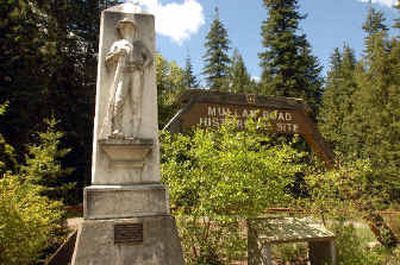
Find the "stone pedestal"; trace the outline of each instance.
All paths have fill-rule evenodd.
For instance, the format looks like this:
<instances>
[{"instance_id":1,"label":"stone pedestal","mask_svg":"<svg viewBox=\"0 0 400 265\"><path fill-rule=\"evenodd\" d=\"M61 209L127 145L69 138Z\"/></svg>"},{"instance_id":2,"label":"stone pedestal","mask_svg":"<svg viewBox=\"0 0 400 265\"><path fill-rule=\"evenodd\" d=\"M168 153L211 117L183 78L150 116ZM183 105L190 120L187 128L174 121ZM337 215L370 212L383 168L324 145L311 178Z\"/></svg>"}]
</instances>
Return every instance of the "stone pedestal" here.
<instances>
[{"instance_id":1,"label":"stone pedestal","mask_svg":"<svg viewBox=\"0 0 400 265\"><path fill-rule=\"evenodd\" d=\"M102 265L100 264L117 265L131 265L135 264L142 265L159 265L164 264L175 265L184 264L182 257L181 250L175 225L175 220L170 215L158 215L124 219L96 220L88 220L83 223L78 235L79 239L75 248L82 250L77 252L73 260L73 264ZM129 243L123 242L120 243L116 242L115 228L119 225L126 226L131 225L141 225L141 231L136 231L138 239Z\"/></svg>"},{"instance_id":2,"label":"stone pedestal","mask_svg":"<svg viewBox=\"0 0 400 265\"><path fill-rule=\"evenodd\" d=\"M72 260L73 265L129 265L133 264L148 265L183 265L184 261L174 219L169 213L167 190L160 182L158 130L157 119L157 95L154 59L155 49L154 16L140 12L138 7L132 4L124 4L104 10L101 18L98 71L96 98L96 109L93 146L92 175L92 185L84 189L84 221L79 231Z\"/></svg>"}]
</instances>

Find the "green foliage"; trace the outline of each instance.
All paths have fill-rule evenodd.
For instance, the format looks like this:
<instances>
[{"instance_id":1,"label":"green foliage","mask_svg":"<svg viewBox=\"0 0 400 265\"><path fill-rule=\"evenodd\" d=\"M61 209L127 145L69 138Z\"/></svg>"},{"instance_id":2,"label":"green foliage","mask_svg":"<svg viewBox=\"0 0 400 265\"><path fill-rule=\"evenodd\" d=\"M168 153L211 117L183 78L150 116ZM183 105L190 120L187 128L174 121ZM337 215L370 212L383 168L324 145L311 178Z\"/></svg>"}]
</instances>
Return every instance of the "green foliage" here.
<instances>
[{"instance_id":1,"label":"green foliage","mask_svg":"<svg viewBox=\"0 0 400 265\"><path fill-rule=\"evenodd\" d=\"M230 78L229 91L235 93L255 93L256 91L256 86L255 82L251 80L250 74L248 72L243 59L241 55L238 50L235 50L233 55L231 68L230 69Z\"/></svg>"},{"instance_id":2,"label":"green foliage","mask_svg":"<svg viewBox=\"0 0 400 265\"><path fill-rule=\"evenodd\" d=\"M53 115L60 119L58 128L66 134L61 143L73 148L63 161L64 166L78 168L70 177L81 186L89 180L90 166L87 162L91 157L91 150L94 109L97 57L100 15L100 10L122 1L110 0L66 1L10 0L0 6L0 14L3 20L0 22L1 40L0 70L2 83L2 88L0 92L0 102L9 101L9 108L6 114L0 118L0 128L5 138L16 150L18 160L23 162L26 143L32 142L32 136L34 132L43 130L46 126L42 120ZM66 201L75 200L77 204L76 196L67 196ZM81 195L81 190L76 193Z\"/></svg>"},{"instance_id":3,"label":"green foliage","mask_svg":"<svg viewBox=\"0 0 400 265\"><path fill-rule=\"evenodd\" d=\"M219 17L218 8L215 8L215 18L211 24L210 29L206 37L205 45L206 51L203 57L205 61L205 65L203 71L205 77L208 85L210 89L223 91L227 91L227 78L229 75L229 71L230 59L228 53L230 48L229 43L228 33Z\"/></svg>"},{"instance_id":4,"label":"green foliage","mask_svg":"<svg viewBox=\"0 0 400 265\"><path fill-rule=\"evenodd\" d=\"M383 194L381 190L376 190L376 184L371 166L368 161L356 160L357 161L345 163L337 168L332 170L319 170L315 168L308 169L312 172L306 175L305 179L309 188L313 202L316 203L315 210L329 212L329 209L342 208L348 208L350 203L355 199L376 200L378 203L383 201L386 194Z\"/></svg>"},{"instance_id":5,"label":"green foliage","mask_svg":"<svg viewBox=\"0 0 400 265\"><path fill-rule=\"evenodd\" d=\"M57 202L52 202L47 198L41 195L41 187L23 179L21 176L10 175L6 174L0 180L0 217L0 263L5 265L20 264L31 264L36 260L43 250L50 246L55 240L55 232L60 229L62 215L60 208L61 204Z\"/></svg>"},{"instance_id":6,"label":"green foliage","mask_svg":"<svg viewBox=\"0 0 400 265\"><path fill-rule=\"evenodd\" d=\"M399 120L400 114L400 101L398 96L400 92L400 42L397 38L389 39L387 29L384 23L385 19L381 12L371 9L364 27L367 34L365 41L365 52L362 58L357 63L349 47L345 47L343 52L336 51L332 57L332 66L329 72L326 90L323 97L323 106L320 116L320 127L323 134L333 145L336 151L346 160L369 160L375 185L388 194L387 203L399 200L400 195L398 175L400 162L400 124Z\"/></svg>"},{"instance_id":7,"label":"green foliage","mask_svg":"<svg viewBox=\"0 0 400 265\"><path fill-rule=\"evenodd\" d=\"M316 114L320 101L322 80L320 76L321 69L316 57L311 54L311 48L306 38L306 35L298 33L299 29L299 21L306 18L298 12L298 0L264 0L264 4L268 11L268 16L267 20L263 22L261 29L264 49L259 55L261 61L260 64L262 68L262 92L265 94L303 98Z\"/></svg>"},{"instance_id":8,"label":"green foliage","mask_svg":"<svg viewBox=\"0 0 400 265\"><path fill-rule=\"evenodd\" d=\"M269 138L263 131L264 123L250 120L247 125L248 131L236 131L237 124L236 120L230 120L218 130L204 130L196 129L192 135L177 135L164 134L162 138L162 180L169 186L170 204L176 216L188 216L191 226L184 225L181 232L184 237L184 246L197 259L206 256L226 257L223 253L223 248L217 247L233 241L225 239L230 236L237 237L236 229L226 229L227 225L237 224L243 218L258 216L264 209L273 205L279 205L289 201L291 197L286 191L286 187L292 183L292 176L301 171L303 167L299 161L303 157L288 144L274 145ZM240 244L241 240L235 240ZM235 248L234 244L230 247Z\"/></svg>"},{"instance_id":9,"label":"green foliage","mask_svg":"<svg viewBox=\"0 0 400 265\"><path fill-rule=\"evenodd\" d=\"M156 62L156 67L157 71L156 75L156 79L158 95L158 105L159 127L163 128L167 123L175 114L178 109L178 101L180 94L184 92L188 88L185 83L188 79L185 79L185 71L181 68L173 61L169 62L161 55L157 53Z\"/></svg>"},{"instance_id":10,"label":"green foliage","mask_svg":"<svg viewBox=\"0 0 400 265\"><path fill-rule=\"evenodd\" d=\"M390 250L385 249L379 246L372 247L368 247L368 243L372 243L369 238L362 235L362 230L364 229L360 223L345 222L343 218L342 220L336 220L331 229L336 235L336 241L335 239L337 254L337 261L339 265L362 265L366 264L371 265L393 265L398 264L400 253L399 248L397 248Z\"/></svg>"},{"instance_id":11,"label":"green foliage","mask_svg":"<svg viewBox=\"0 0 400 265\"><path fill-rule=\"evenodd\" d=\"M361 239L357 236L355 227L351 224L346 226L344 223L339 223L333 226L332 230L336 235L336 241L335 239L338 260L338 264L343 265L353 265L374 264L378 265L377 257L374 257L373 252L366 250L366 242L361 241Z\"/></svg>"},{"instance_id":12,"label":"green foliage","mask_svg":"<svg viewBox=\"0 0 400 265\"><path fill-rule=\"evenodd\" d=\"M198 88L199 86L199 82L193 72L193 65L192 65L190 57L189 56L186 58L186 62L184 70L184 84L187 89L194 88Z\"/></svg>"},{"instance_id":13,"label":"green foliage","mask_svg":"<svg viewBox=\"0 0 400 265\"><path fill-rule=\"evenodd\" d=\"M46 131L37 133L39 143L28 146L28 153L25 164L21 166L20 174L24 175L27 180L43 187L42 193L51 199L56 200L61 200L66 197L67 194L75 185L68 180L68 176L72 173L72 169L63 169L60 161L71 149L61 149L59 148L63 133L56 130L57 123L55 119L45 120L48 127ZM63 182L59 180L63 178Z\"/></svg>"},{"instance_id":14,"label":"green foliage","mask_svg":"<svg viewBox=\"0 0 400 265\"><path fill-rule=\"evenodd\" d=\"M393 248L396 244L397 237L376 210L388 199L389 195L376 175L369 161L355 160L357 161L345 163L334 170L323 171L308 175L306 179L312 197L310 208L314 208L315 212L319 214L324 218L326 214L340 216L348 216L355 213L361 214L364 220L370 228L379 242L384 246L388 248Z\"/></svg>"},{"instance_id":15,"label":"green foliage","mask_svg":"<svg viewBox=\"0 0 400 265\"><path fill-rule=\"evenodd\" d=\"M284 264L299 264L295 262L299 262L299 259L304 259L307 255L308 247L307 243L296 243L292 244L288 243L290 244L276 244L272 245L272 258L277 259Z\"/></svg>"},{"instance_id":16,"label":"green foliage","mask_svg":"<svg viewBox=\"0 0 400 265\"><path fill-rule=\"evenodd\" d=\"M345 45L342 53L337 48L331 57L331 68L328 73L327 81L324 93L322 99L322 104L319 115L320 127L321 133L327 138L335 149L342 152L347 151L348 146L343 144L349 136L348 128L350 120L348 115L352 112L353 106L352 97L354 92L358 89L357 84L354 77L355 73L356 63L354 51Z\"/></svg>"},{"instance_id":17,"label":"green foliage","mask_svg":"<svg viewBox=\"0 0 400 265\"><path fill-rule=\"evenodd\" d=\"M43 251L51 247L57 246L63 239L64 232L62 226L62 222L64 218L61 201L53 201L43 194L49 194L49 187L43 185L49 186L58 177L63 173L60 164L55 160L59 155L63 155L66 151L62 150L58 150L58 145L61 134L54 129L55 123L53 119L48 122L50 128L47 132L39 134L40 144L30 146L29 151L30 156L27 160L25 165L13 168L8 168L6 173L1 171L0 179L0 263L5 265L20 264L31 264L36 261ZM5 164L4 157L7 157L7 150L0 149L0 164ZM5 146L9 145L4 142Z\"/></svg>"},{"instance_id":18,"label":"green foliage","mask_svg":"<svg viewBox=\"0 0 400 265\"><path fill-rule=\"evenodd\" d=\"M383 13L371 7L368 13L367 18L362 27L365 32L369 35L373 35L379 32L388 30L388 28L385 24L385 18Z\"/></svg>"},{"instance_id":19,"label":"green foliage","mask_svg":"<svg viewBox=\"0 0 400 265\"><path fill-rule=\"evenodd\" d=\"M6 142L2 134L0 132L0 176L6 172L6 171L10 171L14 169L17 163L15 155L15 151L13 147ZM6 111L8 103L3 103L5 104L0 104L0 116L4 115Z\"/></svg>"}]
</instances>

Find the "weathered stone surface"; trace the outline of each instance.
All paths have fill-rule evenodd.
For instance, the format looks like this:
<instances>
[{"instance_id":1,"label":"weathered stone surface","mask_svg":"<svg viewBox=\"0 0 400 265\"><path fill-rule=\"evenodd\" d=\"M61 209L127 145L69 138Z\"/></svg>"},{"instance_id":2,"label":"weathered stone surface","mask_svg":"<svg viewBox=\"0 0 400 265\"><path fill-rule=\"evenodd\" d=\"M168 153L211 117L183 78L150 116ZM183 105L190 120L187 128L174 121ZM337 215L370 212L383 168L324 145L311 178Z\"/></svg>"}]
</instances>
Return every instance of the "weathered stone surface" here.
<instances>
[{"instance_id":1,"label":"weathered stone surface","mask_svg":"<svg viewBox=\"0 0 400 265\"><path fill-rule=\"evenodd\" d=\"M110 49L115 43L121 39L118 32L118 28L119 22L125 19L129 19L135 21L136 35L131 42L140 41L154 56L155 50L154 16L149 14L141 13L128 13L135 8L131 5L125 4L118 7L113 7L103 11L101 21L99 50L98 73L96 95L96 110L94 129L94 138L92 168L92 184L130 184L141 182L160 182L159 157L159 152L151 152L145 157L144 166L141 170L131 170L123 167L113 166L110 158L99 143L104 140L111 138L112 112L112 102L116 95L114 83L116 79L116 74L117 70L115 65L106 65L106 59L110 53ZM153 150L159 150L158 136L157 113L157 93L155 77L155 66L154 62L144 67L140 77L141 81L139 94L131 95L134 91L130 91L126 97L123 108L122 125L123 135L114 138L149 139L153 140ZM135 118L140 123L140 127L133 129L130 125ZM123 73L129 75L137 75L137 71L130 73ZM131 179L127 183L127 179Z\"/></svg>"},{"instance_id":2,"label":"weathered stone surface","mask_svg":"<svg viewBox=\"0 0 400 265\"><path fill-rule=\"evenodd\" d=\"M101 185L109 184L111 185L115 184L128 185L142 183L159 183L159 176L148 176L149 171L152 166L154 154L152 154L154 147L154 143L153 139L105 139L99 141L101 152L101 156L104 160L104 169L103 173L107 173L109 175L101 174L94 184Z\"/></svg>"},{"instance_id":3,"label":"weathered stone surface","mask_svg":"<svg viewBox=\"0 0 400 265\"><path fill-rule=\"evenodd\" d=\"M140 12L138 7L132 4L124 4L103 11L101 19L98 70L92 168L92 186L85 188L84 201L84 220L79 231L72 263L74 265L126 265L130 264L151 265L184 265L180 242L176 231L175 220L169 214L167 190L160 183L160 171L157 114L157 95L154 59L155 49L154 16Z\"/></svg>"},{"instance_id":4,"label":"weathered stone surface","mask_svg":"<svg viewBox=\"0 0 400 265\"><path fill-rule=\"evenodd\" d=\"M131 217L135 216L162 215L168 214L168 208L165 187L159 184L149 184L145 185L135 185L123 186L99 185L87 187L85 190L84 207L84 215L85 219L98 219L121 218Z\"/></svg>"},{"instance_id":5,"label":"weathered stone surface","mask_svg":"<svg viewBox=\"0 0 400 265\"><path fill-rule=\"evenodd\" d=\"M184 263L181 253L178 236L175 227L175 221L173 217L167 215L163 216L144 217L114 220L107 220L85 221L82 226L76 246L78 248L82 248L85 250L74 254L73 260L75 265L97 265L101 264L114 265L131 265L135 264L142 265L180 265ZM114 226L118 224L138 224L143 223L143 242L130 244L114 243ZM91 246L96 245L96 247Z\"/></svg>"}]
</instances>

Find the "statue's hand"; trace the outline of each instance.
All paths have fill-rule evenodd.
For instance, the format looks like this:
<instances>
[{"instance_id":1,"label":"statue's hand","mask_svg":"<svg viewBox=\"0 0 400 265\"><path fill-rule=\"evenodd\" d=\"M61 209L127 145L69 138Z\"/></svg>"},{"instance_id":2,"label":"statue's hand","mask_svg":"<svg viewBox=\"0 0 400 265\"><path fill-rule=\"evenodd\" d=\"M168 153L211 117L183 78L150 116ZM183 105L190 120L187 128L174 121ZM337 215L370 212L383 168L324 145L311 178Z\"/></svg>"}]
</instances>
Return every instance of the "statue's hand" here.
<instances>
[{"instance_id":1,"label":"statue's hand","mask_svg":"<svg viewBox=\"0 0 400 265\"><path fill-rule=\"evenodd\" d=\"M131 45L124 44L120 46L118 50L119 50L119 51L122 55L126 55L130 53L132 49L132 47L130 47Z\"/></svg>"}]
</instances>

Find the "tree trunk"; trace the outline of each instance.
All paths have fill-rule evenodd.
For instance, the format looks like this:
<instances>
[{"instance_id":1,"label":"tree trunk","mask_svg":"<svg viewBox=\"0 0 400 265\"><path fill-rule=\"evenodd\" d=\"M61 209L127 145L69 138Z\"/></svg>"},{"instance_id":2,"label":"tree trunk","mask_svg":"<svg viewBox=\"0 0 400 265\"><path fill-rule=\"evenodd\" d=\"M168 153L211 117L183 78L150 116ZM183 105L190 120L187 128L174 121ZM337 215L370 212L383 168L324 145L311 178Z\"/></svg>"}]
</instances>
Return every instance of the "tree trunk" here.
<instances>
[{"instance_id":1,"label":"tree trunk","mask_svg":"<svg viewBox=\"0 0 400 265\"><path fill-rule=\"evenodd\" d=\"M354 203L359 211L363 214L363 218L367 223L372 232L376 238L383 246L387 248L391 248L396 247L397 243L397 238L395 234L392 229L388 226L383 218L375 208L371 202L362 202L358 200L355 200Z\"/></svg>"}]
</instances>

